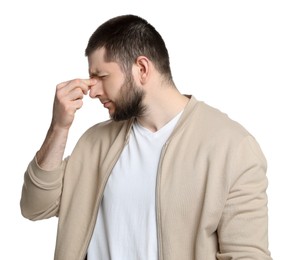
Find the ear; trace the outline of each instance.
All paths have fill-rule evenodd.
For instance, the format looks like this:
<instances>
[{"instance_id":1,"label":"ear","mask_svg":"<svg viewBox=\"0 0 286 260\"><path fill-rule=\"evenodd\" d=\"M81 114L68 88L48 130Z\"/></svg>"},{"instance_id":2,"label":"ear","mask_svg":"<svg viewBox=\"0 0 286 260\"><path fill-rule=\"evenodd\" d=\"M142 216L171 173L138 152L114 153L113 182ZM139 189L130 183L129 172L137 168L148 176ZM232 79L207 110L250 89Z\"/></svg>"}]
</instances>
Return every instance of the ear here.
<instances>
[{"instance_id":1,"label":"ear","mask_svg":"<svg viewBox=\"0 0 286 260\"><path fill-rule=\"evenodd\" d=\"M135 64L135 68L137 77L141 84L145 84L148 79L148 78L150 74L151 63L149 59L147 57L143 56L138 56L136 60L134 66Z\"/></svg>"}]
</instances>

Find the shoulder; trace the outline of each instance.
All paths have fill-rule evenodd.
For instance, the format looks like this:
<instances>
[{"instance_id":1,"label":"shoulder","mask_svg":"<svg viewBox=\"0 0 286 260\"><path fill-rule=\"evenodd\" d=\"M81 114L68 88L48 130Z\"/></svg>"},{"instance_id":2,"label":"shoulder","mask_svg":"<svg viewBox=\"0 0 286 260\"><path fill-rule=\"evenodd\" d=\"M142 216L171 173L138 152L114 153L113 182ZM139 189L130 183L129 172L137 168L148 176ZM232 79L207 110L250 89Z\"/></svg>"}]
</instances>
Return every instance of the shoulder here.
<instances>
[{"instance_id":1,"label":"shoulder","mask_svg":"<svg viewBox=\"0 0 286 260\"><path fill-rule=\"evenodd\" d=\"M239 139L251 135L245 127L238 122L228 116L228 114L203 102L198 102L197 115L197 120L201 130L205 128L205 133L214 137L216 136L224 139L231 138Z\"/></svg>"},{"instance_id":2,"label":"shoulder","mask_svg":"<svg viewBox=\"0 0 286 260\"><path fill-rule=\"evenodd\" d=\"M196 144L200 147L207 147L212 150L223 149L227 150L231 147L233 148L238 146L246 137L252 136L246 129L246 128L236 121L231 118L225 113L218 109L205 103L206 102L199 101L192 97L184 112L181 117L180 121L177 128L178 137L180 138L180 136L191 143L193 148L194 144Z\"/></svg>"}]
</instances>

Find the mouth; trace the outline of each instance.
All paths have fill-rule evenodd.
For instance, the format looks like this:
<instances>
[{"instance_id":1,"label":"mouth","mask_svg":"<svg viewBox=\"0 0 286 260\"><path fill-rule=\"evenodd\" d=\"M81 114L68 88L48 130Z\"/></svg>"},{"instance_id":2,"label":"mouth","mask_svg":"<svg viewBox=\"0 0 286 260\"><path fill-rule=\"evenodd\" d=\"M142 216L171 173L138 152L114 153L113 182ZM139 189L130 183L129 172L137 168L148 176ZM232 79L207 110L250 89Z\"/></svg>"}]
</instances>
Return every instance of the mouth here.
<instances>
[{"instance_id":1,"label":"mouth","mask_svg":"<svg viewBox=\"0 0 286 260\"><path fill-rule=\"evenodd\" d=\"M107 107L111 104L111 100L105 100L101 101L101 102L105 108L109 108Z\"/></svg>"}]
</instances>

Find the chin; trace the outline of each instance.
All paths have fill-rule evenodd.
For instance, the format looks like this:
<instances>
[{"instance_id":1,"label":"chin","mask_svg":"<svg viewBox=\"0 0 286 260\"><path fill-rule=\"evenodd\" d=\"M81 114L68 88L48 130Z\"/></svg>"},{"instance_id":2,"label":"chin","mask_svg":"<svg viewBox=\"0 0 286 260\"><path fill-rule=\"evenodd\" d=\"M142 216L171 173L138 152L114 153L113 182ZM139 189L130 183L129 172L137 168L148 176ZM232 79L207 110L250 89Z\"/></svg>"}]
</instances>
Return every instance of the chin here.
<instances>
[{"instance_id":1,"label":"chin","mask_svg":"<svg viewBox=\"0 0 286 260\"><path fill-rule=\"evenodd\" d=\"M109 109L109 115L111 119L113 119L114 111L110 111Z\"/></svg>"}]
</instances>

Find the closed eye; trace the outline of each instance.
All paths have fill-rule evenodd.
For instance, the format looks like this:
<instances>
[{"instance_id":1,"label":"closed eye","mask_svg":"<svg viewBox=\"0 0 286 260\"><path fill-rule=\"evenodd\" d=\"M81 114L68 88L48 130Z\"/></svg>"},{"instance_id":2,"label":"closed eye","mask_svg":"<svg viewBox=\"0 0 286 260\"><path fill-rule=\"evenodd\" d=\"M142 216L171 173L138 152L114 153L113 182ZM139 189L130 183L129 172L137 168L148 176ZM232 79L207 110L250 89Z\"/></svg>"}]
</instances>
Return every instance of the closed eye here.
<instances>
[{"instance_id":1,"label":"closed eye","mask_svg":"<svg viewBox=\"0 0 286 260\"><path fill-rule=\"evenodd\" d=\"M91 74L90 77L90 79L94 78L103 80L104 79L109 75L101 75L95 74Z\"/></svg>"}]
</instances>

